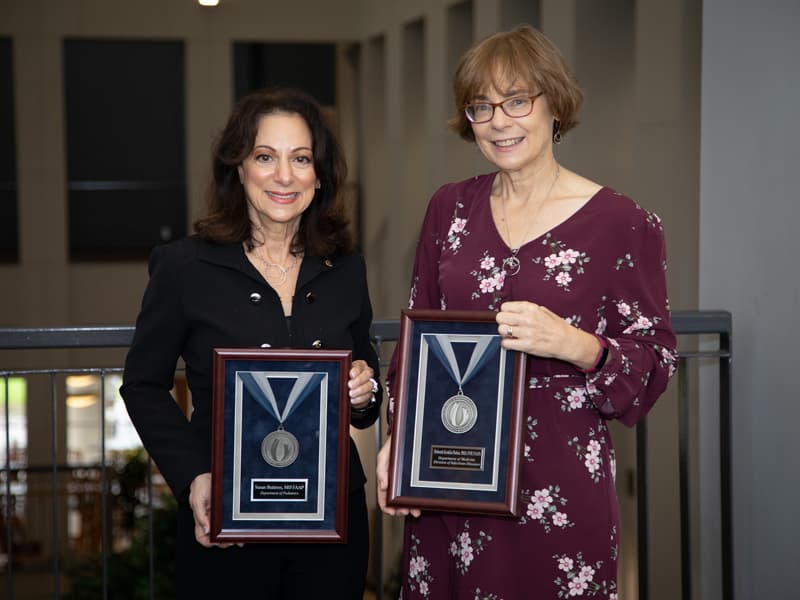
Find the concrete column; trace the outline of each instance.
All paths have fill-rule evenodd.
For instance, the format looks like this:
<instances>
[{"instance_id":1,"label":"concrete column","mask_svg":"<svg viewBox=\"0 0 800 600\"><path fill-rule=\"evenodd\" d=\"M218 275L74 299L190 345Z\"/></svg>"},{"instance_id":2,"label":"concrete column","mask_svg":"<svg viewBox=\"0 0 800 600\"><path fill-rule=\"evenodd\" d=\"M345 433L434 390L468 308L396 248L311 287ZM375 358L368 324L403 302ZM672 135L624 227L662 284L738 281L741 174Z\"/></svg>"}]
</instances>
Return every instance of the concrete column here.
<instances>
[{"instance_id":1,"label":"concrete column","mask_svg":"<svg viewBox=\"0 0 800 600\"><path fill-rule=\"evenodd\" d=\"M446 32L445 63L440 85L443 91L442 106L442 121L439 126L444 136L445 168L442 172L443 178L448 181L458 181L479 173L487 172L491 167L483 157L475 144L463 140L459 135L447 128L446 121L455 115L456 109L453 98L453 82L457 65L461 57L476 40L474 36L476 18L475 13L480 2L473 1L455 5L449 8L446 15Z\"/></svg>"},{"instance_id":2,"label":"concrete column","mask_svg":"<svg viewBox=\"0 0 800 600\"><path fill-rule=\"evenodd\" d=\"M22 317L15 325L47 326L68 322L68 304L62 300L69 292L67 253L67 173L62 150L65 146L64 108L62 66L62 39L58 33L45 27L37 31L24 30L13 38L15 89L15 105L17 116L18 204L19 208L21 285L19 292ZM27 383L28 465L43 466L51 464L52 446L50 383L43 377L30 377ZM26 505L27 538L41 544L42 557L50 556L52 552L53 513L51 499L52 479L50 474L32 474L28 479L28 495ZM63 465L66 457L65 408L62 395L56 399L56 458ZM62 494L58 512L61 552L66 548L66 496ZM39 365L50 360L54 353L37 353L36 360ZM23 356L17 364L24 364L28 358Z\"/></svg>"},{"instance_id":3,"label":"concrete column","mask_svg":"<svg viewBox=\"0 0 800 600\"><path fill-rule=\"evenodd\" d=\"M408 271L405 258L408 252L408 240L406 219L405 194L401 182L406 176L406 159L409 152L404 131L406 124L405 105L408 101L403 78L403 41L404 25L396 22L386 32L385 60L386 72L386 118L385 176L378 191L384 210L380 230L382 234L380 255L383 259L377 287L380 292L375 314L395 316L408 294ZM419 90L408 93L419 99Z\"/></svg>"},{"instance_id":4,"label":"concrete column","mask_svg":"<svg viewBox=\"0 0 800 600\"><path fill-rule=\"evenodd\" d=\"M577 67L577 9L577 0L541 0L541 29L553 42L557 46L568 65L575 71ZM576 134L583 128L579 126L579 129L565 137L564 142L554 148L555 158L572 169L577 169L576 159L580 158L576 154L579 146L573 142ZM583 120L583 116L579 116L579 120Z\"/></svg>"},{"instance_id":5,"label":"concrete column","mask_svg":"<svg viewBox=\"0 0 800 600\"><path fill-rule=\"evenodd\" d=\"M667 236L669 259L668 281L672 308L696 309L698 295L697 272L698 250L700 107L700 7L692 0L666 3L655 0L638 0L636 5L635 74L635 128L633 132L632 195L646 207L657 211L663 220Z\"/></svg>"},{"instance_id":6,"label":"concrete column","mask_svg":"<svg viewBox=\"0 0 800 600\"><path fill-rule=\"evenodd\" d=\"M446 125L447 113L445 109L445 98L448 91L447 81L451 80L451 75L447 73L446 57L447 47L447 11L445 6L440 4L431 6L425 21L425 54L424 58L425 70L425 88L426 92L424 121L426 153L429 158L426 170L428 175L420 198L415 199L415 212L420 223L430 196L433 191L443 184L444 167L446 163Z\"/></svg>"},{"instance_id":7,"label":"concrete column","mask_svg":"<svg viewBox=\"0 0 800 600\"><path fill-rule=\"evenodd\" d=\"M386 66L387 44L385 35L378 35L363 41L361 48L361 63L359 88L360 101L359 170L361 174L362 191L361 195L364 238L361 245L369 262L368 277L374 312L379 316L385 315L383 308L387 303L386 294L382 286L381 266L385 264L385 239L388 227L386 194L388 190L387 179L387 167L389 163L387 152L387 82L388 78Z\"/></svg>"},{"instance_id":8,"label":"concrete column","mask_svg":"<svg viewBox=\"0 0 800 600\"><path fill-rule=\"evenodd\" d=\"M700 100L699 91L700 15L697 3L688 0L666 3L655 0L637 0L635 11L635 89L629 179L631 195L646 208L656 211L663 220L667 238L669 269L667 273L672 308L697 308L698 215L699 195L699 130ZM680 596L680 542L677 468L678 458L677 385L673 385L656 406L648 419L649 426L651 543L650 550L650 598L667 600ZM696 443L691 464L696 464ZM698 593L695 567L695 595ZM692 419L696 423L696 407Z\"/></svg>"},{"instance_id":9,"label":"concrete column","mask_svg":"<svg viewBox=\"0 0 800 600\"><path fill-rule=\"evenodd\" d=\"M478 40L498 31L500 20L500 0L475 0L473 6L473 15L474 39Z\"/></svg>"},{"instance_id":10,"label":"concrete column","mask_svg":"<svg viewBox=\"0 0 800 600\"><path fill-rule=\"evenodd\" d=\"M18 324L42 325L67 323L68 307L62 300L68 292L67 253L67 183L66 162L62 150L65 146L64 103L61 55L63 42L57 33L38 32L18 35L13 38L15 89L15 105L17 116L18 201L20 236L21 298L22 318Z\"/></svg>"},{"instance_id":11,"label":"concrete column","mask_svg":"<svg viewBox=\"0 0 800 600\"><path fill-rule=\"evenodd\" d=\"M576 0L541 0L541 30L556 44L567 63L574 68L576 56L576 15L577 11Z\"/></svg>"},{"instance_id":12,"label":"concrete column","mask_svg":"<svg viewBox=\"0 0 800 600\"><path fill-rule=\"evenodd\" d=\"M226 35L214 34L212 25L208 24L206 30L195 32L187 38L184 46L186 93L186 159L187 181L187 232L191 232L192 223L206 212L206 187L210 179L212 145L225 124L234 100L232 90L233 72L233 40Z\"/></svg>"}]
</instances>

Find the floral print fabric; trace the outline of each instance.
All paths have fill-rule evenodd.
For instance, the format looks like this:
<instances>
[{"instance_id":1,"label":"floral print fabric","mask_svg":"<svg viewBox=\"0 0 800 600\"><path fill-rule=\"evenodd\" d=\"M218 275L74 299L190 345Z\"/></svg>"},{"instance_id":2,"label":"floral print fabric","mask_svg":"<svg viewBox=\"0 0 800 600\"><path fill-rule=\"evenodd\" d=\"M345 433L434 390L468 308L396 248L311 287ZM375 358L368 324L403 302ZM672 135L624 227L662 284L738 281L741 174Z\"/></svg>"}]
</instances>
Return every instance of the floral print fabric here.
<instances>
[{"instance_id":1,"label":"floral print fabric","mask_svg":"<svg viewBox=\"0 0 800 600\"><path fill-rule=\"evenodd\" d=\"M463 310L497 310L505 300L529 300L550 308L573 326L604 337L612 351L602 370L585 375L565 361L528 357L528 384L520 481L520 517L510 518L430 512L406 520L401 598L516 600L534 598L617 598L618 510L614 487L615 461L607 420L615 418L631 427L648 412L676 369L675 337L671 329L665 279L665 250L661 221L623 195L604 187L566 221L519 249L520 270L515 275L503 267L512 254L494 226L489 199L494 173L441 187L430 201L418 244L409 307Z\"/></svg>"}]
</instances>

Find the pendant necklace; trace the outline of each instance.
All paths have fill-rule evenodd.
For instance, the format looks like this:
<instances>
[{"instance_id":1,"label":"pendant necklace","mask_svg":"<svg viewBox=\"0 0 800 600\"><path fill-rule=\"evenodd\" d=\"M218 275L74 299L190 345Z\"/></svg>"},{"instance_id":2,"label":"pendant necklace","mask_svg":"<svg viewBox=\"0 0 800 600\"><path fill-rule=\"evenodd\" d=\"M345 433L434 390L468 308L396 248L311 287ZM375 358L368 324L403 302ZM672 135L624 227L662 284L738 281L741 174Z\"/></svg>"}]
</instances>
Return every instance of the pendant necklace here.
<instances>
[{"instance_id":1,"label":"pendant necklace","mask_svg":"<svg viewBox=\"0 0 800 600\"><path fill-rule=\"evenodd\" d=\"M263 256L260 249L264 249L264 253L266 251L263 245L256 248L256 254L257 256L265 266L265 277L270 278L270 271L277 271L277 281L274 281L274 285L278 287L282 285L286 282L288 276L288 272L292 270L296 265L298 261L298 257L296 255L292 255L292 261L288 266L284 266L279 263L272 262ZM266 257L269 257L268 252Z\"/></svg>"},{"instance_id":2,"label":"pendant necklace","mask_svg":"<svg viewBox=\"0 0 800 600\"><path fill-rule=\"evenodd\" d=\"M517 255L521 247L525 242L533 224L535 223L544 204L548 199L560 174L560 165L556 162L556 172L552 181L546 193L529 223L524 235L520 240L520 244L516 247L512 247L508 222L506 215L505 202L502 203L503 215L507 237L511 255L503 260L502 267L508 276L514 276L520 271L521 265Z\"/></svg>"}]
</instances>

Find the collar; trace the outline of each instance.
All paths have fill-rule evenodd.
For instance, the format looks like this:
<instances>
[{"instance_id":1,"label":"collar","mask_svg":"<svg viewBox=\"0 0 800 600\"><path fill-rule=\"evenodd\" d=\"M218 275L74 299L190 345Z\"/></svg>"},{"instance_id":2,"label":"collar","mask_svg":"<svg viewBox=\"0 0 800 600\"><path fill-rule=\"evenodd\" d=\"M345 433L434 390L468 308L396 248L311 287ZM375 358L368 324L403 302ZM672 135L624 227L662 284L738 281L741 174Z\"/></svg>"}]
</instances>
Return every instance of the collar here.
<instances>
[{"instance_id":1,"label":"collar","mask_svg":"<svg viewBox=\"0 0 800 600\"><path fill-rule=\"evenodd\" d=\"M242 243L215 244L198 239L198 258L205 262L236 270L256 281L263 283L263 278L247 258ZM322 273L334 270L337 266L337 259L325 257L304 256L300 268L296 288L298 290Z\"/></svg>"}]
</instances>

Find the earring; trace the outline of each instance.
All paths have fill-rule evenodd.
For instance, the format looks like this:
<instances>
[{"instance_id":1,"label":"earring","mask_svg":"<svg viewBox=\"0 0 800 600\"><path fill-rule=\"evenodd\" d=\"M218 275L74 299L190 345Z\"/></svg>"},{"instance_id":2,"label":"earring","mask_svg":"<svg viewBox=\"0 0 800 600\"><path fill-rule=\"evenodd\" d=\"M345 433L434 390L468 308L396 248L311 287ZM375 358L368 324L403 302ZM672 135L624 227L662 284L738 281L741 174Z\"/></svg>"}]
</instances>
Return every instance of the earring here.
<instances>
[{"instance_id":1,"label":"earring","mask_svg":"<svg viewBox=\"0 0 800 600\"><path fill-rule=\"evenodd\" d=\"M320 189L321 187L321 183L318 179L315 184L315 189Z\"/></svg>"},{"instance_id":2,"label":"earring","mask_svg":"<svg viewBox=\"0 0 800 600\"><path fill-rule=\"evenodd\" d=\"M553 143L558 144L562 141L562 135L560 130L561 126L561 122L556 119L553 124L553 130L552 139Z\"/></svg>"}]
</instances>

